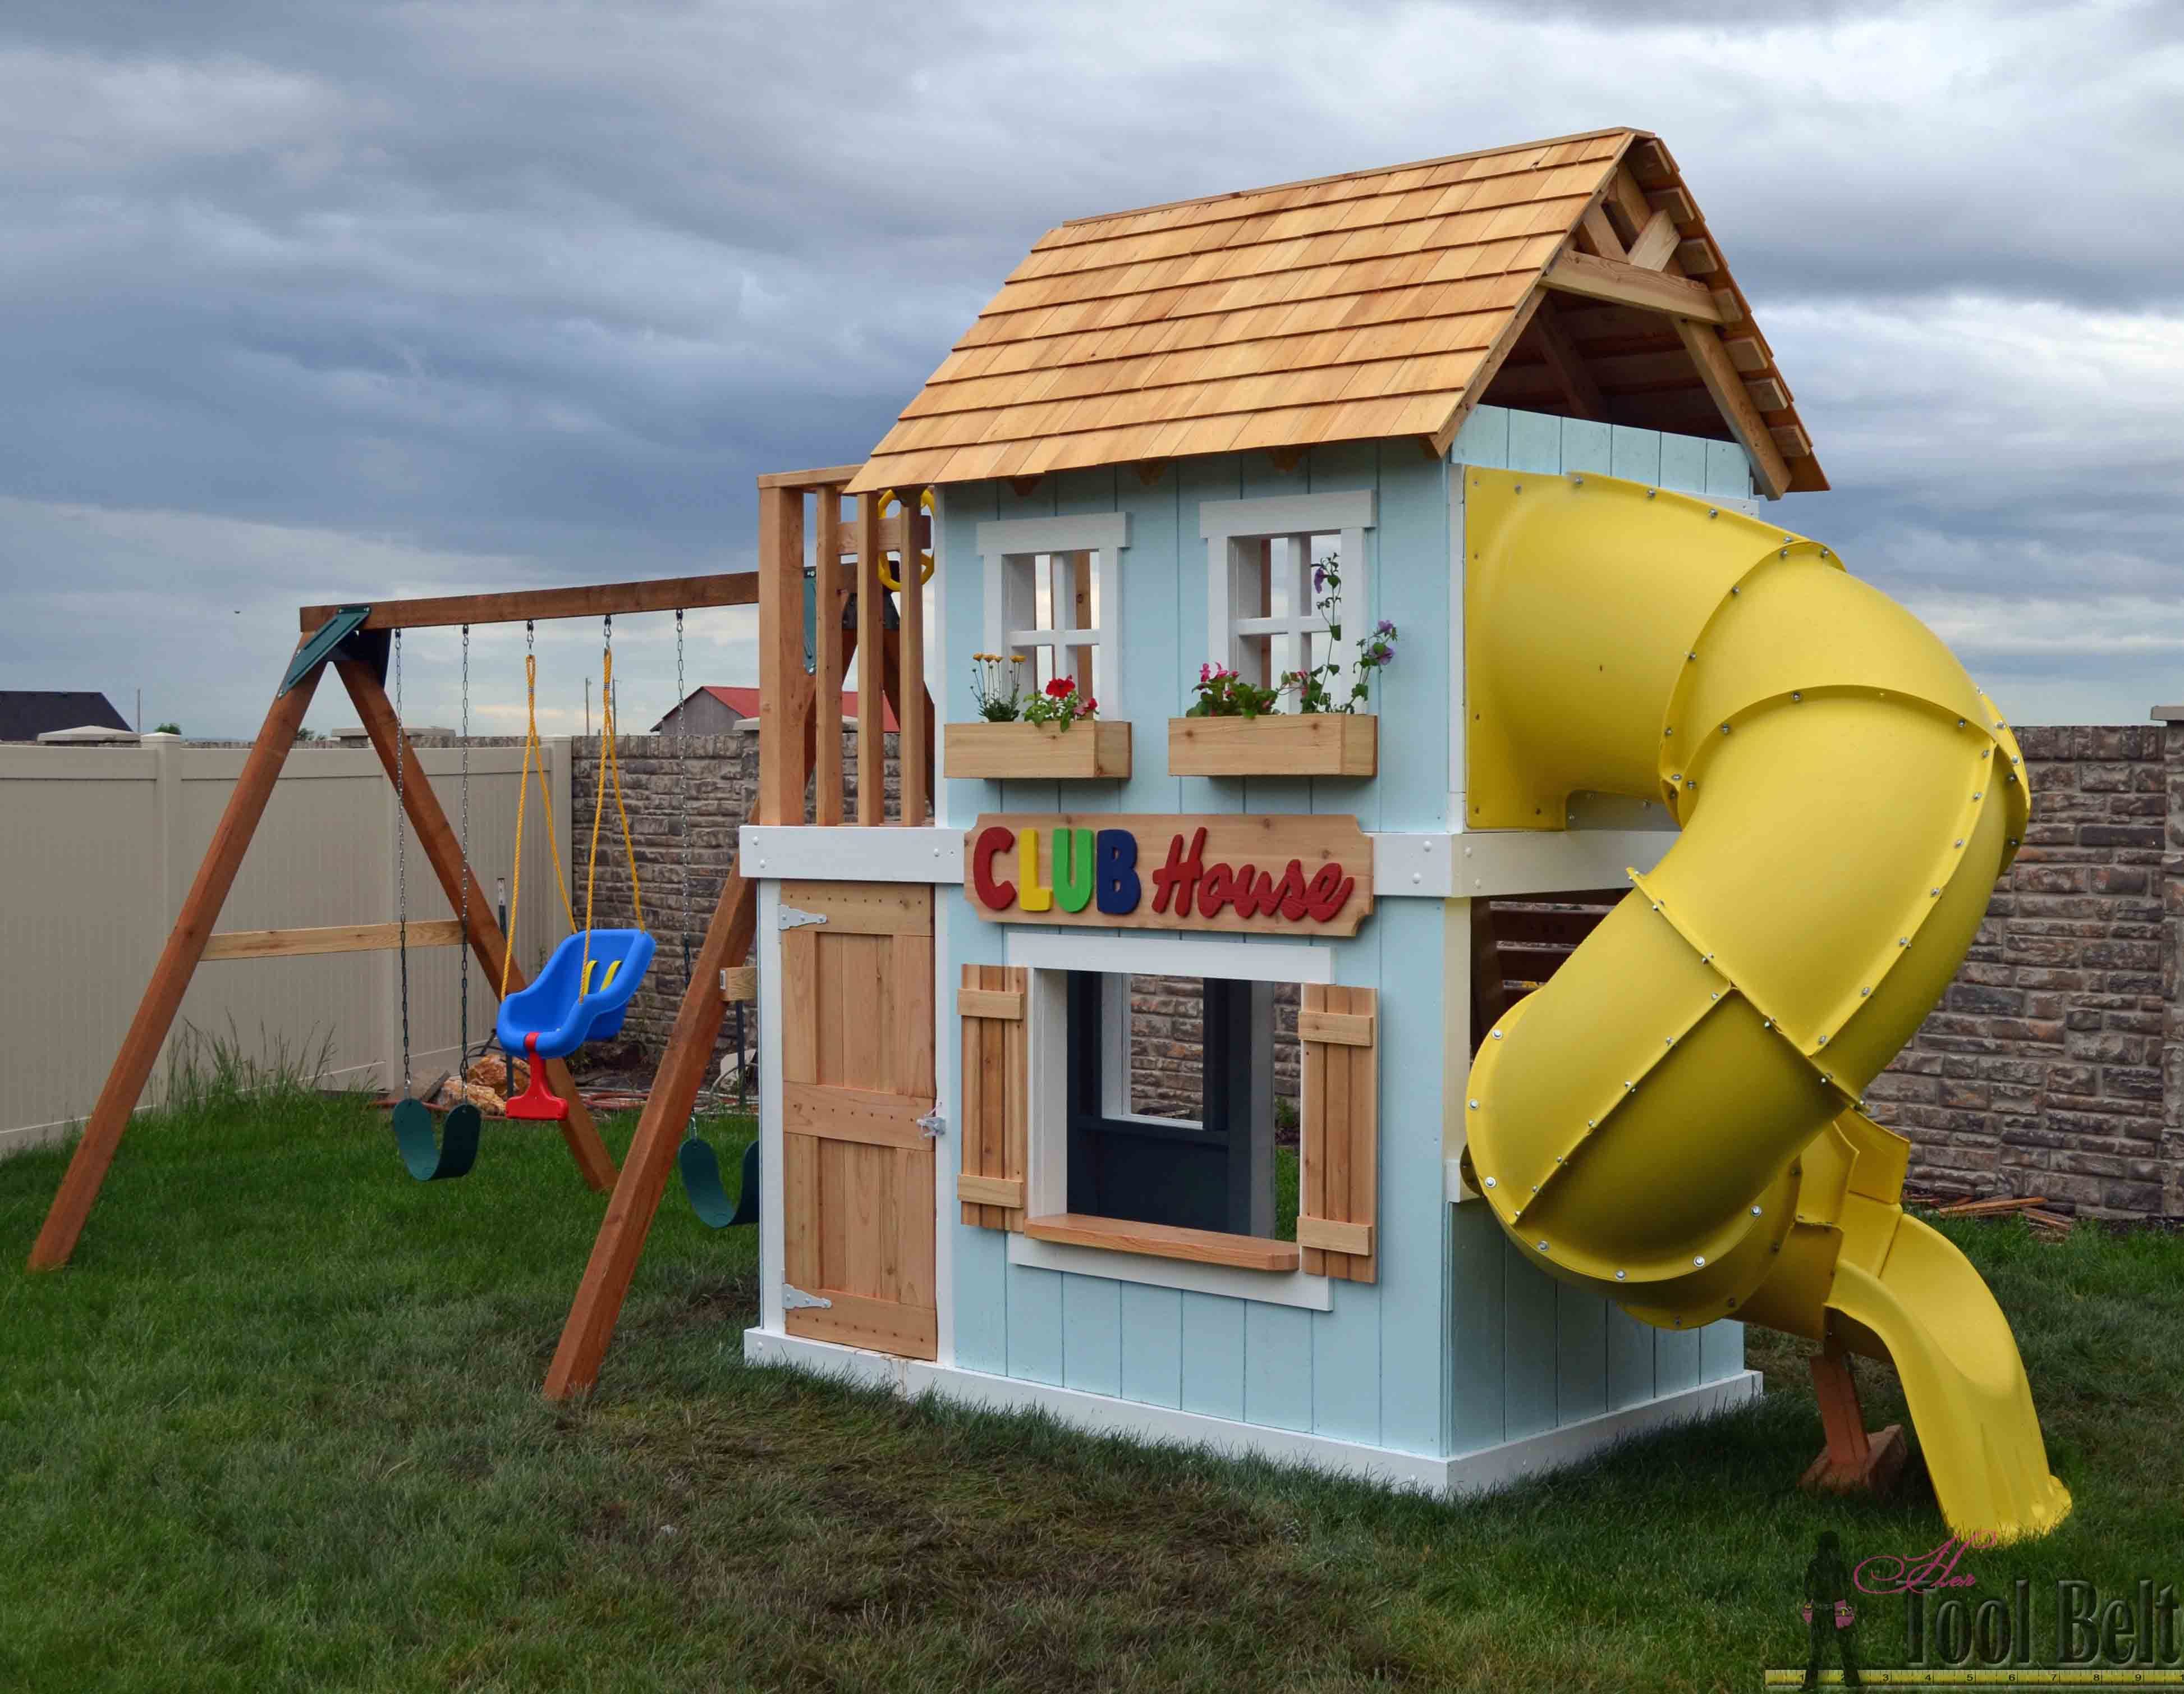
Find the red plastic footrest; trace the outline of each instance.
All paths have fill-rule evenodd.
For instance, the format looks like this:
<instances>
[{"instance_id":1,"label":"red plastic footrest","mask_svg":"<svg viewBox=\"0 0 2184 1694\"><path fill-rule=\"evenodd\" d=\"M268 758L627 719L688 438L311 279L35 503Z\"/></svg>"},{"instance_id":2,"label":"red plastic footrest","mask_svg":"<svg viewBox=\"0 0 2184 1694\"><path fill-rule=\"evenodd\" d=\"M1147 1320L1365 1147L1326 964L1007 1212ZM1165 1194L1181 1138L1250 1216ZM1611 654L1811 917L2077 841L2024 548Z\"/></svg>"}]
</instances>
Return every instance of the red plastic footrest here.
<instances>
[{"instance_id":1,"label":"red plastic footrest","mask_svg":"<svg viewBox=\"0 0 2184 1694\"><path fill-rule=\"evenodd\" d=\"M561 1121L567 1117L569 1104L546 1086L542 1063L536 1052L537 1034L533 1032L526 1036L525 1046L529 1071L529 1084L521 1094L510 1095L504 1109L509 1118L543 1121Z\"/></svg>"}]
</instances>

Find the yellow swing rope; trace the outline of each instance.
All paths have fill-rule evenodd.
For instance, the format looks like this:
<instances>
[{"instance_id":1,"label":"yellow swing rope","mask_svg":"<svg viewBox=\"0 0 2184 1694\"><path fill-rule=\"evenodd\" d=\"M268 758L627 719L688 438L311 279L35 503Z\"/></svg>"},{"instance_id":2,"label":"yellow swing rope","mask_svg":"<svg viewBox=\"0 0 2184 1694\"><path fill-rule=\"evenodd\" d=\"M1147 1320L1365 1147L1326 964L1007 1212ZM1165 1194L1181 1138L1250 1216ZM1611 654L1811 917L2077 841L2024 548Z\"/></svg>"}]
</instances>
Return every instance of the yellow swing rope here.
<instances>
[{"instance_id":1,"label":"yellow swing rope","mask_svg":"<svg viewBox=\"0 0 2184 1694\"><path fill-rule=\"evenodd\" d=\"M572 904L560 857L543 752L536 722L536 655L526 654L527 727L521 780L515 841L513 878L508 921L508 933L504 938L504 963L498 997L505 1001L521 899L523 836L533 751L537 751L542 797L549 833L548 839L557 882L572 932L576 927Z\"/></svg>"},{"instance_id":2,"label":"yellow swing rope","mask_svg":"<svg viewBox=\"0 0 2184 1694\"><path fill-rule=\"evenodd\" d=\"M616 718L612 669L611 643L604 649L602 684L602 770L595 799L595 807L588 857L585 944L579 978L579 996L588 990L590 962L589 945L593 906L598 842L607 785L611 780L631 881L636 927L641 930L644 925L638 873L620 777L616 727Z\"/></svg>"}]
</instances>

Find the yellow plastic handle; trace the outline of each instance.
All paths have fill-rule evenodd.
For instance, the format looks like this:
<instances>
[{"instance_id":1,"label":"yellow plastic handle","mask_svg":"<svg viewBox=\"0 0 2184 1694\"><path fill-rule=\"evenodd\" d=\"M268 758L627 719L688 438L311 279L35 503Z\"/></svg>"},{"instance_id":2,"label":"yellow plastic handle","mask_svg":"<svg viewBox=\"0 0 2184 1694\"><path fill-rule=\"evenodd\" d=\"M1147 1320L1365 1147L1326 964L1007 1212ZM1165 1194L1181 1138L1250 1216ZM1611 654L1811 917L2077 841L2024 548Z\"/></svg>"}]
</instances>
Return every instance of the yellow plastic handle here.
<instances>
[{"instance_id":1,"label":"yellow plastic handle","mask_svg":"<svg viewBox=\"0 0 2184 1694\"><path fill-rule=\"evenodd\" d=\"M878 565L878 573L881 582L887 590L900 591L904 583L892 574L887 560L883 554ZM921 555L921 584L930 581L935 567L933 553L927 551ZM883 517L890 506L901 504L900 496L891 488L882 496L881 514ZM934 510L934 504L931 488L922 491L920 502L921 509L928 514ZM905 544L903 550L907 554L907 525L905 525Z\"/></svg>"}]
</instances>

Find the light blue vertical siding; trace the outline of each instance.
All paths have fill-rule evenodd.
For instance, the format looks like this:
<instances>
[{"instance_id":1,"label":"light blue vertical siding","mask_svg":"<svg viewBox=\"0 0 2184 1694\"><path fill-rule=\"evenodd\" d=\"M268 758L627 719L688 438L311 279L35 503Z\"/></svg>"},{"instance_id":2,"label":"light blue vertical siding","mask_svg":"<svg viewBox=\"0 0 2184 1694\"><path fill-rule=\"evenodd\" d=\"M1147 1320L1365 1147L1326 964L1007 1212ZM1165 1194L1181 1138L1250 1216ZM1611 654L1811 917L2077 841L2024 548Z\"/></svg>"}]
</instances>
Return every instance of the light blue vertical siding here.
<instances>
[{"instance_id":1,"label":"light blue vertical siding","mask_svg":"<svg viewBox=\"0 0 2184 1694\"><path fill-rule=\"evenodd\" d=\"M1710 1324L1700 1331L1701 1351L1700 1379L1703 1382L1717 1381L1741 1372L1745 1368L1743 1323L1730 1320L1722 1320Z\"/></svg>"},{"instance_id":2,"label":"light blue vertical siding","mask_svg":"<svg viewBox=\"0 0 2184 1694\"><path fill-rule=\"evenodd\" d=\"M1355 806L1371 829L1429 830L1446 828L1449 786L1450 689L1461 662L1450 650L1451 538L1449 532L1449 466L1421 453L1413 441L1381 443L1378 525L1372 536L1378 549L1375 614L1398 625L1395 661L1380 673L1377 685L1381 724L1378 777Z\"/></svg>"},{"instance_id":3,"label":"light blue vertical siding","mask_svg":"<svg viewBox=\"0 0 2184 1694\"><path fill-rule=\"evenodd\" d=\"M1661 482L1662 436L1657 432L1617 425L1611 430L1609 474L1618 478L1658 487Z\"/></svg>"},{"instance_id":4,"label":"light blue vertical siding","mask_svg":"<svg viewBox=\"0 0 2184 1694\"><path fill-rule=\"evenodd\" d=\"M949 783L948 822L966 825L978 811L1295 811L1356 815L1368 830L1442 827L1451 727L1446 694L1460 658L1450 651L1449 465L1393 441L1315 449L1290 473L1275 472L1263 454L1228 455L1173 463L1150 484L1128 468L1050 476L1022 496L1005 482L949 489L946 515L950 674L939 687L944 719L971 717L967 655L984 646L983 577L974 529L985 518L1123 510L1133 516L1117 619L1122 698L1102 704L1134 725L1133 776L1119 784ZM1412 1452L1473 1452L1732 1374L1743 1366L1741 1326L1658 1333L1543 1274L1477 1205L1451 1209L1441 1196L1441 1067L1464 1056L1444 1051L1439 903L1384 897L1360 936L1334 945L1337 980L1380 989L1379 1282L1334 1284L1329 1312L1007 1265L1007 1237L943 1218L952 1239L955 1357L964 1366L1246 1422ZM1178 779L1167 773L1166 722L1184 707L1206 643L1201 501L1361 488L1377 493L1370 607L1350 611L1352 633L1384 616L1399 624L1398 658L1376 684L1384 733L1377 781ZM1527 471L1613 475L1699 493L1744 493L1749 472L1734 446L1482 406L1465 423L1451 460ZM945 900L953 961L1000 961L1005 933ZM961 1090L952 1019L940 1046L943 1092Z\"/></svg>"},{"instance_id":5,"label":"light blue vertical siding","mask_svg":"<svg viewBox=\"0 0 2184 1694\"><path fill-rule=\"evenodd\" d=\"M1122 1284L1104 1279L1066 1274L1062 1279L1062 1381L1070 1388L1109 1396L1122 1392Z\"/></svg>"},{"instance_id":6,"label":"light blue vertical siding","mask_svg":"<svg viewBox=\"0 0 2184 1694\"><path fill-rule=\"evenodd\" d=\"M1306 1431L1311 1428L1313 1392L1312 1326L1317 1314L1301 1309L1246 1301L1245 1306L1245 1421L1273 1428Z\"/></svg>"},{"instance_id":7,"label":"light blue vertical siding","mask_svg":"<svg viewBox=\"0 0 2184 1694\"><path fill-rule=\"evenodd\" d=\"M1180 1296L1181 1339L1181 1406L1184 1410L1240 1421L1245 1417L1245 1301L1185 1290Z\"/></svg>"},{"instance_id":8,"label":"light blue vertical siding","mask_svg":"<svg viewBox=\"0 0 2184 1694\"><path fill-rule=\"evenodd\" d=\"M1655 1394L1655 1331L1617 1307L1610 1307L1607 1312L1608 1370L1608 1409L1619 1410L1652 1399Z\"/></svg>"},{"instance_id":9,"label":"light blue vertical siding","mask_svg":"<svg viewBox=\"0 0 2184 1694\"><path fill-rule=\"evenodd\" d=\"M1502 1389L1505 1374L1504 1320L1507 1256L1503 1232L1482 1202L1452 1207L1449 1347L1452 1355L1451 1415L1447 1450L1458 1454L1498 1445L1506 1438L1507 1423Z\"/></svg>"},{"instance_id":10,"label":"light blue vertical siding","mask_svg":"<svg viewBox=\"0 0 2184 1694\"><path fill-rule=\"evenodd\" d=\"M1008 1326L1006 1373L1012 1377L1048 1384L1061 1384L1063 1379L1063 1275L1057 1272L1021 1266L1011 1266L1007 1283Z\"/></svg>"},{"instance_id":11,"label":"light blue vertical siding","mask_svg":"<svg viewBox=\"0 0 2184 1694\"><path fill-rule=\"evenodd\" d=\"M1183 1291L1128 1283L1119 1284L1121 1321L1121 1397L1172 1408L1181 1405L1184 1362Z\"/></svg>"},{"instance_id":12,"label":"light blue vertical siding","mask_svg":"<svg viewBox=\"0 0 2184 1694\"><path fill-rule=\"evenodd\" d=\"M1504 1237L1503 1339L1505 1438L1514 1440L1556 1428L1558 1362L1557 1284L1511 1240Z\"/></svg>"},{"instance_id":13,"label":"light blue vertical siding","mask_svg":"<svg viewBox=\"0 0 2184 1694\"><path fill-rule=\"evenodd\" d=\"M1663 434L1661 437L1660 487L1692 493L1706 493L1708 471L1708 443L1696 437Z\"/></svg>"},{"instance_id":14,"label":"light blue vertical siding","mask_svg":"<svg viewBox=\"0 0 2184 1694\"><path fill-rule=\"evenodd\" d=\"M1179 598L1192 573L1187 561L1203 557L1202 543L1180 537L1178 476L1172 466L1150 485L1127 468L1117 478L1117 504L1130 516L1131 543L1122 555L1120 653L1123 699L1110 705L1114 716L1128 718L1133 724L1132 775L1123 788L1117 809L1139 814L1181 810L1179 784L1167 775L1167 723L1184 709L1186 671L1195 676L1198 660L1187 661L1179 613Z\"/></svg>"},{"instance_id":15,"label":"light blue vertical siding","mask_svg":"<svg viewBox=\"0 0 2184 1694\"><path fill-rule=\"evenodd\" d=\"M1656 1393L1665 1396L1695 1386L1701 1381L1702 1337L1700 1330L1690 1329L1656 1331Z\"/></svg>"},{"instance_id":16,"label":"light blue vertical siding","mask_svg":"<svg viewBox=\"0 0 2184 1694\"><path fill-rule=\"evenodd\" d=\"M1604 422L1576 419L1562 420L1562 470L1566 473L1613 474L1612 427Z\"/></svg>"},{"instance_id":17,"label":"light blue vertical siding","mask_svg":"<svg viewBox=\"0 0 2184 1694\"><path fill-rule=\"evenodd\" d=\"M1569 1285L1557 1284L1557 1422L1563 1424L1606 1412L1607 1395L1607 1304L1598 1296Z\"/></svg>"},{"instance_id":18,"label":"light blue vertical siding","mask_svg":"<svg viewBox=\"0 0 2184 1694\"><path fill-rule=\"evenodd\" d=\"M1191 688L1212 652L1207 629L1206 543L1201 533L1200 507L1204 502L1234 500L1242 497L1241 470L1236 455L1217 455L1173 462L1163 480L1173 482L1178 495L1177 534L1178 583L1176 620L1180 660L1179 710L1189 703ZM1241 807L1240 785L1232 781L1193 777L1178 779L1178 807L1185 813L1236 812ZM1163 721L1153 727L1165 739L1166 726Z\"/></svg>"},{"instance_id":19,"label":"light blue vertical siding","mask_svg":"<svg viewBox=\"0 0 2184 1694\"><path fill-rule=\"evenodd\" d=\"M1741 445L1734 442L1710 441L1707 443L1707 493L1738 498L1751 498L1753 492L1749 461Z\"/></svg>"}]
</instances>

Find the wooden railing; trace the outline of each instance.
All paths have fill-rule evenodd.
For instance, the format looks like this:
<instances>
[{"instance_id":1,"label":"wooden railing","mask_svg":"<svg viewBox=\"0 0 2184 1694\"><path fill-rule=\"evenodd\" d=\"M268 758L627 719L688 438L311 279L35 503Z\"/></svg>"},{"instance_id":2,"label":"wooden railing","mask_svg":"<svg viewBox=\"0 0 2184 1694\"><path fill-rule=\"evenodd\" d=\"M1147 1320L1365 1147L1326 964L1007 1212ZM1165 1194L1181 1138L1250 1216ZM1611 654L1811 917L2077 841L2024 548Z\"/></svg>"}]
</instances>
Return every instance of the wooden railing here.
<instances>
[{"instance_id":1,"label":"wooden railing","mask_svg":"<svg viewBox=\"0 0 2184 1694\"><path fill-rule=\"evenodd\" d=\"M806 822L806 772L812 777L809 822L838 826L846 821L842 739L834 725L850 660L855 660L857 765L856 824L924 824L932 815L933 715L924 675L925 595L919 559L932 549L931 520L918 510L922 488L897 489L901 505L883 515L882 493L861 493L845 517L843 488L861 467L852 465L760 477L760 757L756 821L764 825ZM893 819L887 812L883 700L893 707L899 729L900 803ZM814 669L805 669L804 644L807 536L816 613ZM883 565L902 586L890 591L881 580Z\"/></svg>"}]
</instances>

